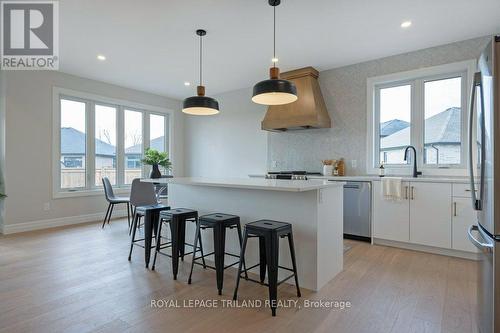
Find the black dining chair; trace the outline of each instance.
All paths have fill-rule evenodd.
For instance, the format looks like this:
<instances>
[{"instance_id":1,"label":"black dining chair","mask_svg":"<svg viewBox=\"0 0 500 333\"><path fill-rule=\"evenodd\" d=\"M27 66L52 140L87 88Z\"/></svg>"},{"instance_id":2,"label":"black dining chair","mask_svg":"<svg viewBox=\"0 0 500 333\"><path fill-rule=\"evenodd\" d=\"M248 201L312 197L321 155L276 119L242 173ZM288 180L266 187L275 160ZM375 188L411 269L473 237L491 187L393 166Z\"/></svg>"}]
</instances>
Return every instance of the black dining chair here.
<instances>
[{"instance_id":1,"label":"black dining chair","mask_svg":"<svg viewBox=\"0 0 500 333\"><path fill-rule=\"evenodd\" d=\"M127 208L127 213L129 229L131 223L130 218L131 210L130 201L130 197L121 197L115 196L113 189L108 177L103 177L102 180L106 200L109 204L107 210L102 226L103 229L107 221L108 225L113 211L114 206L118 204L126 204Z\"/></svg>"}]
</instances>

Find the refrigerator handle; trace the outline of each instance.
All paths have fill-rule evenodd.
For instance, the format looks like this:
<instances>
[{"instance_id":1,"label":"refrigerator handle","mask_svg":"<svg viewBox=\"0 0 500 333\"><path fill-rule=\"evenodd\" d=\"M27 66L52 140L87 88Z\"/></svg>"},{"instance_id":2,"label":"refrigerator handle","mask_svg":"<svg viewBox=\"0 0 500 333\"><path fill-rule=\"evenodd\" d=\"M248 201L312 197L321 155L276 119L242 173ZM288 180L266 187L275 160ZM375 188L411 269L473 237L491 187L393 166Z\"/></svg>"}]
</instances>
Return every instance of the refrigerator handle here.
<instances>
[{"instance_id":1,"label":"refrigerator handle","mask_svg":"<svg viewBox=\"0 0 500 333\"><path fill-rule=\"evenodd\" d=\"M473 208L476 210L481 210L481 203L476 194L474 174L474 164L473 147L474 107L476 100L476 88L479 87L481 95L481 106L483 109L483 100L482 83L481 72L475 72L471 91L471 95L469 109L468 139L469 168L469 172L471 191L471 196ZM484 157L483 148L484 150L484 139L481 142L481 163ZM484 125L480 119L476 120L481 122L481 138L483 138ZM483 168L481 164L481 185L483 187Z\"/></svg>"},{"instance_id":2,"label":"refrigerator handle","mask_svg":"<svg viewBox=\"0 0 500 333\"><path fill-rule=\"evenodd\" d=\"M468 237L471 242L479 249L481 250L485 250L488 252L492 252L493 248L493 244L485 243L481 242L475 238L472 234L473 231L477 231L480 233L479 227L476 225L471 225L468 230Z\"/></svg>"}]
</instances>

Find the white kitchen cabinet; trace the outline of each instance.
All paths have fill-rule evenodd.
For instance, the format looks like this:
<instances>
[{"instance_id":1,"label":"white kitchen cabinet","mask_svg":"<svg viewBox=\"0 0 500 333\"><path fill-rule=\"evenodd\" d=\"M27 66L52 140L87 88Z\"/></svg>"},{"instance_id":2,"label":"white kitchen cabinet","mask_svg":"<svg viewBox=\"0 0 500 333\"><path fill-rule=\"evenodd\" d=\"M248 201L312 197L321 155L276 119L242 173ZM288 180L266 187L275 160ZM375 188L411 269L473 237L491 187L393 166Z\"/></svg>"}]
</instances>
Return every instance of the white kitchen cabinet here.
<instances>
[{"instance_id":1,"label":"white kitchen cabinet","mask_svg":"<svg viewBox=\"0 0 500 333\"><path fill-rule=\"evenodd\" d=\"M471 252L478 252L476 247L469 241L467 234L469 226L476 223L476 214L472 207L471 199L464 197L453 197L452 210L452 249Z\"/></svg>"},{"instance_id":2,"label":"white kitchen cabinet","mask_svg":"<svg viewBox=\"0 0 500 333\"><path fill-rule=\"evenodd\" d=\"M410 224L409 217L409 200L405 199L400 201L388 200L384 199L381 193L381 181L374 181L372 186L373 190L373 237L383 239L404 242L409 242ZM409 186L409 182L403 182L403 190L407 186Z\"/></svg>"},{"instance_id":3,"label":"white kitchen cabinet","mask_svg":"<svg viewBox=\"0 0 500 333\"><path fill-rule=\"evenodd\" d=\"M451 216L450 211L452 192L452 187L450 183L434 183L410 182L410 201L410 242L417 244L445 248L451 248L452 243L451 226Z\"/></svg>"}]
</instances>

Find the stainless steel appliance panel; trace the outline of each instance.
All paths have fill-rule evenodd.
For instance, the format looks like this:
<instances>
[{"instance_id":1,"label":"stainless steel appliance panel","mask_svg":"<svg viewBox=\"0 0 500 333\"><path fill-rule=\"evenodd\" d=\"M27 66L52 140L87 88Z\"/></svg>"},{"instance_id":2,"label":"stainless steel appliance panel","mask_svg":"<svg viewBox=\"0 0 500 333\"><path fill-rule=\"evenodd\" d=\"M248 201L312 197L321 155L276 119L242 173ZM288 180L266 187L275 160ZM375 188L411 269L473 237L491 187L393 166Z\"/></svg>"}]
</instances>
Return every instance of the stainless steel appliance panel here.
<instances>
[{"instance_id":1,"label":"stainless steel appliance panel","mask_svg":"<svg viewBox=\"0 0 500 333\"><path fill-rule=\"evenodd\" d=\"M344 217L344 234L349 235L370 238L371 236L371 184L368 182L348 182L344 186L344 199L343 203Z\"/></svg>"},{"instance_id":2,"label":"stainless steel appliance panel","mask_svg":"<svg viewBox=\"0 0 500 333\"><path fill-rule=\"evenodd\" d=\"M478 63L478 71L475 76L471 96L469 116L469 152L472 152L473 142L476 141L477 153L477 160L473 161L473 155L469 154L469 163L472 191L472 204L477 213L477 221L470 221L474 224L469 228L469 237L472 243L481 250L478 268L478 282L477 301L478 305L477 322L481 333L500 332L500 199L500 195L495 195L495 188L500 188L500 68L500 38L494 37L480 56ZM474 111L477 111L475 132L473 129ZM476 187L477 177L479 177L479 185Z\"/></svg>"},{"instance_id":3,"label":"stainless steel appliance panel","mask_svg":"<svg viewBox=\"0 0 500 333\"><path fill-rule=\"evenodd\" d=\"M480 250L477 274L477 281L478 285L477 296L477 322L480 333L500 332L500 325L499 318L495 314L500 305L499 275L497 273L500 262L500 242L490 237L481 225L474 225L469 228L469 240Z\"/></svg>"}]
</instances>

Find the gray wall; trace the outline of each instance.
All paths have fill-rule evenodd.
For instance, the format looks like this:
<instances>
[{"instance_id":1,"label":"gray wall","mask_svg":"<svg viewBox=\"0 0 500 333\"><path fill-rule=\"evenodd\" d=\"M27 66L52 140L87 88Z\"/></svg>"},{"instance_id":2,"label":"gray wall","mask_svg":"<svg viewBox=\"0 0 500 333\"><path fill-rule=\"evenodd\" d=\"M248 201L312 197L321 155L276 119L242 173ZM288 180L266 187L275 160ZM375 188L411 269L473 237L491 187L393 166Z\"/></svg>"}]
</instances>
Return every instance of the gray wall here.
<instances>
[{"instance_id":1,"label":"gray wall","mask_svg":"<svg viewBox=\"0 0 500 333\"><path fill-rule=\"evenodd\" d=\"M52 91L55 86L143 104L162 107L177 111L174 124L175 128L173 169L176 175L182 175L184 167L183 144L183 116L180 112L180 101L100 82L53 71L12 71L1 73L5 75L6 103L5 178L8 197L5 201L5 212L4 227L27 222L33 222L96 214L105 212L105 201L102 195L59 199L52 198L52 97ZM50 202L50 211L43 211L43 205Z\"/></svg>"},{"instance_id":2,"label":"gray wall","mask_svg":"<svg viewBox=\"0 0 500 333\"><path fill-rule=\"evenodd\" d=\"M5 72L0 70L0 193L5 193L4 182L5 155L5 99L6 95L5 90ZM0 230L2 230L4 222L4 199L0 199Z\"/></svg>"},{"instance_id":3,"label":"gray wall","mask_svg":"<svg viewBox=\"0 0 500 333\"><path fill-rule=\"evenodd\" d=\"M243 89L215 96L218 101L221 111L218 115L206 117L194 116L186 116L185 120L186 168L186 174L192 176L215 177L245 177L249 174L256 173L264 174L266 170L267 150L267 132L260 130L260 122L264 117L266 108L251 102L251 89Z\"/></svg>"},{"instance_id":4,"label":"gray wall","mask_svg":"<svg viewBox=\"0 0 500 333\"><path fill-rule=\"evenodd\" d=\"M340 68L320 72L320 85L332 122L332 128L328 129L299 131L283 133L268 133L268 152L267 167L271 169L321 171L321 159L338 158L342 157L346 159L346 173L352 175L366 174L367 107L366 92L367 78L377 76L477 58L489 38L479 38L375 60ZM351 165L351 160L357 160L357 168L353 169ZM278 165L273 169L273 161Z\"/></svg>"}]
</instances>

